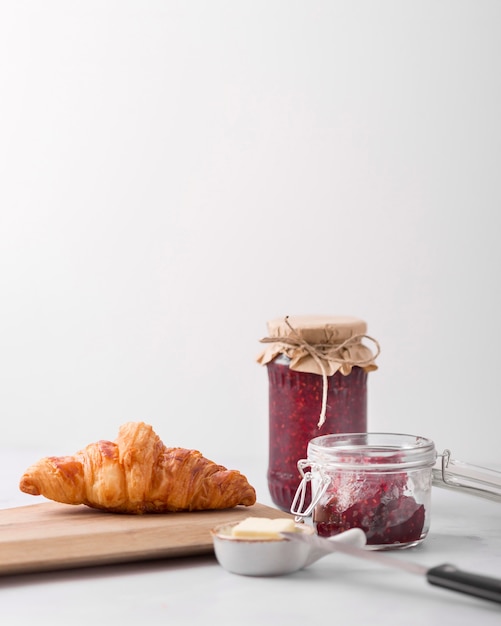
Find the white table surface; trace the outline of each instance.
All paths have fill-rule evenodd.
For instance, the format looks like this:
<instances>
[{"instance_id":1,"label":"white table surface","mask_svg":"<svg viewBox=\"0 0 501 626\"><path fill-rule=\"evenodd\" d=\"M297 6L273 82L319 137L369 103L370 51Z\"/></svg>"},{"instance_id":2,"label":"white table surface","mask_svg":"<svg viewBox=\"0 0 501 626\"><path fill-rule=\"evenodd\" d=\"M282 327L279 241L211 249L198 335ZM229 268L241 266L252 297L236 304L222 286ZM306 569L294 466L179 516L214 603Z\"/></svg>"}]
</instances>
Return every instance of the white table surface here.
<instances>
[{"instance_id":1,"label":"white table surface","mask_svg":"<svg viewBox=\"0 0 501 626\"><path fill-rule=\"evenodd\" d=\"M212 555L115 566L109 566L48 573L0 577L0 607L1 623L10 626L29 624L133 624L167 624L171 625L212 624L236 626L278 624L401 626L466 626L501 625L501 605L430 586L422 577L338 554L323 558L304 570L288 576L269 578L243 577L226 572ZM391 553L396 558L410 560L431 567L448 561L465 570L501 577L501 503L433 487L431 531L420 547ZM44 501L18 492L19 477L27 466L39 457L31 450L0 450L0 509ZM256 488L260 503L272 505L266 486L266 460L256 458L240 460L232 465L245 473Z\"/></svg>"}]
</instances>

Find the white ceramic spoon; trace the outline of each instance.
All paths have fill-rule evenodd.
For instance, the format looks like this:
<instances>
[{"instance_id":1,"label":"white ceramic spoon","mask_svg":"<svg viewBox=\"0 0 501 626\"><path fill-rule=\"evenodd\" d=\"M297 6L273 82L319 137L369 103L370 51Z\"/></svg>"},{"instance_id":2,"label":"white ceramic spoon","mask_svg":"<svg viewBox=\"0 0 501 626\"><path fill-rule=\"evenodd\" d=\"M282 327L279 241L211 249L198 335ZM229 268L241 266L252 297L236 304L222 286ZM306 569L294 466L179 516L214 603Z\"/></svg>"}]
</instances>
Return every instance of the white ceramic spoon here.
<instances>
[{"instance_id":1,"label":"white ceramic spoon","mask_svg":"<svg viewBox=\"0 0 501 626\"><path fill-rule=\"evenodd\" d=\"M286 539L268 540L244 539L232 537L231 531L233 524L216 526L211 532L217 561L227 570L236 574L251 576L271 576L289 574L309 566L316 561L332 552L308 543L292 541ZM366 544L365 533L359 529L352 529L330 538L327 543L341 543L361 548ZM314 533L313 528L302 523L297 523L295 534L310 535Z\"/></svg>"}]
</instances>

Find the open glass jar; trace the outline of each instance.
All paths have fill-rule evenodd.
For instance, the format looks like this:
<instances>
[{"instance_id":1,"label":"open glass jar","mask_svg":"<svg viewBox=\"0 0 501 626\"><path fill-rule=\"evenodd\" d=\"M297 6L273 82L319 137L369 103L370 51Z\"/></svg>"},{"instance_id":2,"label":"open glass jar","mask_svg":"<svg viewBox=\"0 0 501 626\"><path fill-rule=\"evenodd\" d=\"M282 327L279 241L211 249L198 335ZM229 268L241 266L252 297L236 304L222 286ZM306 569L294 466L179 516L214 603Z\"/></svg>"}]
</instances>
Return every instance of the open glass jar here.
<instances>
[{"instance_id":1,"label":"open glass jar","mask_svg":"<svg viewBox=\"0 0 501 626\"><path fill-rule=\"evenodd\" d=\"M366 534L368 548L377 549L401 548L414 546L423 541L429 531L432 472L437 456L434 441L418 436L394 433L354 433L350 434L331 434L312 439L308 445L307 459L300 460L297 465L302 478L290 511L300 517L312 514L312 520L318 534L322 536L332 536L354 527L361 528ZM312 491L311 503L303 510L306 486L311 481Z\"/></svg>"}]
</instances>

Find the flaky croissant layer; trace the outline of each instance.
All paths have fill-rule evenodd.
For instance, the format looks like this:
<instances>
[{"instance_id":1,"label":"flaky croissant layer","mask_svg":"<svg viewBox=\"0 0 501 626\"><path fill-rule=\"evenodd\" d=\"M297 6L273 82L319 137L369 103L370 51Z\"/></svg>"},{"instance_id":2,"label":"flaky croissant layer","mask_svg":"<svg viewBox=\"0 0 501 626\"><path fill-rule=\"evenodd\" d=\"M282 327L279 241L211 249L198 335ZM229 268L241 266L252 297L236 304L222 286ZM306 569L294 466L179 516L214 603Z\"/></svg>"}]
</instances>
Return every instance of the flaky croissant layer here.
<instances>
[{"instance_id":1,"label":"flaky croissant layer","mask_svg":"<svg viewBox=\"0 0 501 626\"><path fill-rule=\"evenodd\" d=\"M203 457L199 451L176 447L166 447L150 426L142 422L129 422L121 425L116 442L100 441L90 444L73 456L45 457L27 469L21 478L20 491L33 495L42 495L48 499L67 504L84 504L90 507L115 512L137 514L151 512L187 511L232 508L238 505L250 506L256 502L256 493L243 474L236 470L230 470Z\"/></svg>"}]
</instances>

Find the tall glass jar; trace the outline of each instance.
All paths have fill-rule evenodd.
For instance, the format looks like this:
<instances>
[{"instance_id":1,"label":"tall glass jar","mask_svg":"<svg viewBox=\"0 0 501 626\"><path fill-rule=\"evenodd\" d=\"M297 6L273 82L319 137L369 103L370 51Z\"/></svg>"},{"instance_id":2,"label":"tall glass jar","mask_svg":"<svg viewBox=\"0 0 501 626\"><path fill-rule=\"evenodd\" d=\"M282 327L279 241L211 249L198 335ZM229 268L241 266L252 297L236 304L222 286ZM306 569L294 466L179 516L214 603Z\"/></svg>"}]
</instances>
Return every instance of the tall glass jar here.
<instances>
[{"instance_id":1,"label":"tall glass jar","mask_svg":"<svg viewBox=\"0 0 501 626\"><path fill-rule=\"evenodd\" d=\"M289 511L300 480L297 462L306 455L308 442L319 435L331 433L362 432L367 431L367 373L378 368L374 363L380 348L377 342L366 335L366 323L358 318L333 316L289 316L268 321L268 336L260 341L266 345L257 362L267 366L269 385L269 460L267 476L269 490L273 502L282 510ZM376 344L376 355L361 342L367 338ZM305 494L306 503L311 494Z\"/></svg>"},{"instance_id":2,"label":"tall glass jar","mask_svg":"<svg viewBox=\"0 0 501 626\"><path fill-rule=\"evenodd\" d=\"M296 496L301 494L307 482L311 482L313 489L313 498L309 508L313 510L313 523L319 535L328 537L355 527L363 530L366 534L368 547L374 549L385 549L415 546L424 540L429 530L432 472L437 456L433 441L423 437L398 433L352 433L321 436L313 439L308 443L307 458L299 461L298 465L303 479Z\"/></svg>"}]
</instances>

